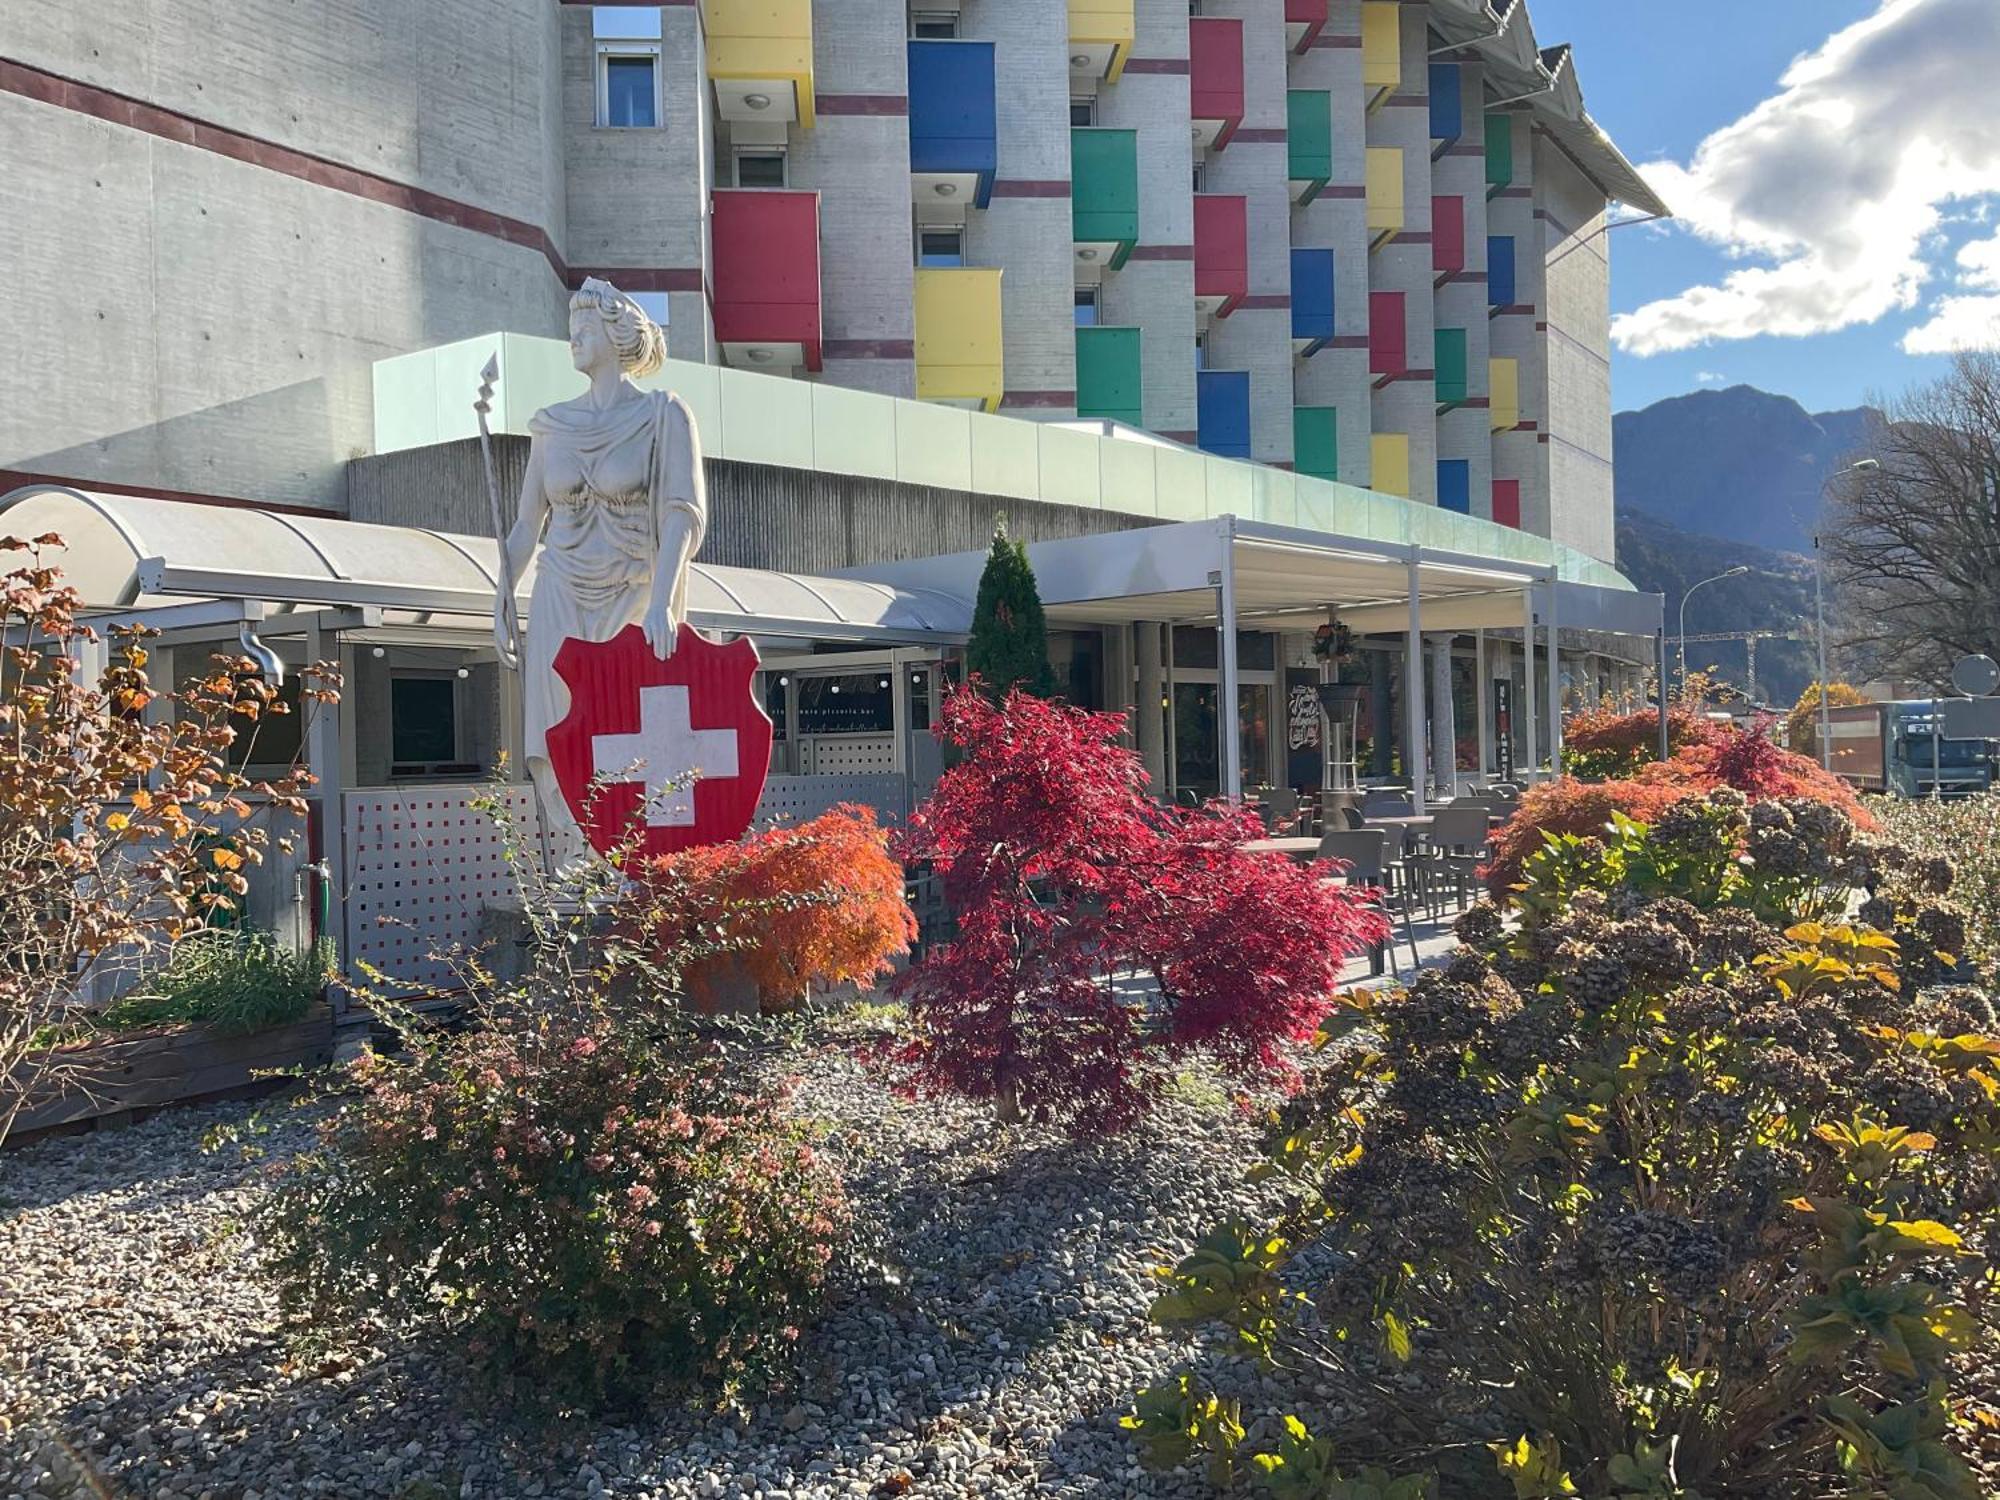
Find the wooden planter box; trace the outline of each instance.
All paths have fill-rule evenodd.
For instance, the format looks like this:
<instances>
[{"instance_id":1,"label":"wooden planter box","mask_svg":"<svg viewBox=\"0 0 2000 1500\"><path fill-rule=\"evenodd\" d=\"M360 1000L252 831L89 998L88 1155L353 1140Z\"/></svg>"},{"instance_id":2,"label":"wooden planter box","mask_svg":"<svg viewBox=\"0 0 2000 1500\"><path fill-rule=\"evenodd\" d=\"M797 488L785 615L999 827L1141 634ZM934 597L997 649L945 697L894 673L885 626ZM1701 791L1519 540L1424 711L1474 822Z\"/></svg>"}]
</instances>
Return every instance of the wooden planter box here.
<instances>
[{"instance_id":1,"label":"wooden planter box","mask_svg":"<svg viewBox=\"0 0 2000 1500\"><path fill-rule=\"evenodd\" d=\"M323 1065L331 1060L333 1036L331 1008L321 1001L294 1025L238 1036L220 1035L200 1027L177 1027L86 1043L65 1054L79 1064L71 1076L38 1084L13 1124L13 1139L35 1131L229 1091L276 1070Z\"/></svg>"}]
</instances>

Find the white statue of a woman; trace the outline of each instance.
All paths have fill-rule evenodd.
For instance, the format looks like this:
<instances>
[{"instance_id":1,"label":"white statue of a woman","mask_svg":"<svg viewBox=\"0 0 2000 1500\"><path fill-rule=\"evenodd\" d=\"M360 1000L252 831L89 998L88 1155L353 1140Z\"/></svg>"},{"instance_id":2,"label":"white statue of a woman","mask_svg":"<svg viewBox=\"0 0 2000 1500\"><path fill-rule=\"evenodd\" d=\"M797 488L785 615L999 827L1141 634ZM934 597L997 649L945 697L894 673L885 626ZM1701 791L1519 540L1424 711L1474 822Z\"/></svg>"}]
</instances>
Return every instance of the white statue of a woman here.
<instances>
[{"instance_id":1,"label":"white statue of a woman","mask_svg":"<svg viewBox=\"0 0 2000 1500\"><path fill-rule=\"evenodd\" d=\"M705 535L706 496L697 430L685 402L667 392L641 392L623 377L656 372L664 357L664 334L634 301L605 281L590 277L570 300L570 343L575 367L590 380L586 394L541 410L530 420L531 447L514 526L505 544L514 576L523 577L541 542L521 651L527 769L535 786L552 855L561 863L583 852L583 837L557 783L547 748L547 732L569 714L570 693L552 664L566 637L605 643L636 622L658 658L671 656L685 612L688 568ZM503 661L510 666L506 622L496 606L496 634Z\"/></svg>"}]
</instances>

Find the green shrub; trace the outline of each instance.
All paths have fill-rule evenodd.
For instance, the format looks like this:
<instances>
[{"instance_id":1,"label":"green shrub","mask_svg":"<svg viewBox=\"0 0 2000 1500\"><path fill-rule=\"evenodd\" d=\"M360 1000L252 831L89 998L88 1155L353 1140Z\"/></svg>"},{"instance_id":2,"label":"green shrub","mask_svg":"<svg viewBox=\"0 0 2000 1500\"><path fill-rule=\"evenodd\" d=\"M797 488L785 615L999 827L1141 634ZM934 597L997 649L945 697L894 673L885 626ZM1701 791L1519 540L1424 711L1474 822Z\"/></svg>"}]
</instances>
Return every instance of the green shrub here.
<instances>
[{"instance_id":1,"label":"green shrub","mask_svg":"<svg viewBox=\"0 0 2000 1500\"><path fill-rule=\"evenodd\" d=\"M108 1008L100 1020L108 1030L134 1030L181 1023L198 1024L231 1036L296 1024L320 997L335 968L332 943L322 940L306 953L295 952L261 931L203 930L178 941L166 966Z\"/></svg>"},{"instance_id":2,"label":"green shrub","mask_svg":"<svg viewBox=\"0 0 2000 1500\"><path fill-rule=\"evenodd\" d=\"M1891 838L1908 849L1917 861L1946 860L1954 873L1954 890L1969 914L1968 953L1985 966L2000 961L2000 795L1990 794L1958 800L1873 800L1870 805Z\"/></svg>"},{"instance_id":3,"label":"green shrub","mask_svg":"<svg viewBox=\"0 0 2000 1500\"><path fill-rule=\"evenodd\" d=\"M850 1220L839 1178L769 1091L744 1085L685 1033L644 1029L583 1007L543 1013L509 1006L487 1028L425 1044L396 1059L366 1056L351 1075L361 1092L326 1121L318 1150L299 1159L278 1185L264 1216L287 1306L329 1323L376 1319L444 1334L495 1377L501 1391L560 1409L635 1402L665 1387L729 1388L773 1371L812 1312Z\"/></svg>"},{"instance_id":4,"label":"green shrub","mask_svg":"<svg viewBox=\"0 0 2000 1500\"><path fill-rule=\"evenodd\" d=\"M1242 1444L1272 1493L1352 1494L1370 1464L1449 1497L1883 1497L1887 1500L1974 1500L1988 1492L1966 1462L1976 1396L1963 1356L2000 1334L1991 1287L2000 1249L2000 1030L1985 996L1949 984L1957 915L1934 887L1896 886L1908 855L1858 837L1838 813L1810 801L1750 805L1728 791L1680 803L1651 830L1625 821L1601 839L1563 838L1528 860L1515 906L1476 905L1459 924L1463 947L1405 992L1356 992L1328 1027L1315 1076L1276 1117L1262 1173L1288 1182L1291 1201L1272 1224L1228 1227L1168 1272L1157 1318L1220 1325L1292 1392L1292 1421L1276 1446L1244 1444L1238 1433L1272 1429L1256 1412L1174 1430L1175 1418L1208 1398L1202 1387L1142 1393L1130 1424L1155 1456L1249 1466L1217 1448ZM1282 1491L1275 1480L1305 1451L1328 1477L1319 1489ZM1868 889L1888 932L1842 922L1851 885Z\"/></svg>"}]
</instances>

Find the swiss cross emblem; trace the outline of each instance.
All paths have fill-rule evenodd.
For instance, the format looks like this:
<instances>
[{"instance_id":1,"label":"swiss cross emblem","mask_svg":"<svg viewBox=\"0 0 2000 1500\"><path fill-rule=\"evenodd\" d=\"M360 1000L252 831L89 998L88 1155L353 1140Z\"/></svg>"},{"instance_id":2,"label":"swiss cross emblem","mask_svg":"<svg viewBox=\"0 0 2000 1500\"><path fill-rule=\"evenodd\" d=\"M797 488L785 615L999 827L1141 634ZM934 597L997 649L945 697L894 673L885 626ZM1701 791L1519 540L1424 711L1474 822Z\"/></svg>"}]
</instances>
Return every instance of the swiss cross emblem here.
<instances>
[{"instance_id":1,"label":"swiss cross emblem","mask_svg":"<svg viewBox=\"0 0 2000 1500\"><path fill-rule=\"evenodd\" d=\"M751 691L758 655L747 637L717 646L683 623L673 655L658 660L636 624L601 644L568 637L556 652L554 669L571 691L571 711L547 736L549 758L565 801L593 847L607 855L635 840L647 858L740 837L753 822L768 773L774 728Z\"/></svg>"}]
</instances>

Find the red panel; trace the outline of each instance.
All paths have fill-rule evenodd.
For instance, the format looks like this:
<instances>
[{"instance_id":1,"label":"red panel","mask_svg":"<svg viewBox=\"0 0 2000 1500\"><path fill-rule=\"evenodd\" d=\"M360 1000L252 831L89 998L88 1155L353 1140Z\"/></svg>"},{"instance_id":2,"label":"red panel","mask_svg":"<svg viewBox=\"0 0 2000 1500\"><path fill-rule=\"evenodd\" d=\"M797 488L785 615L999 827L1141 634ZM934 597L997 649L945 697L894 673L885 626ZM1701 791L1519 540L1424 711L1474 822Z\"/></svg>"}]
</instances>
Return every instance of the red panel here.
<instances>
[{"instance_id":1,"label":"red panel","mask_svg":"<svg viewBox=\"0 0 2000 1500\"><path fill-rule=\"evenodd\" d=\"M723 343L799 343L805 346L807 369L818 370L821 365L821 299L817 194L811 191L716 190L712 222L713 268L713 313L716 341Z\"/></svg>"},{"instance_id":2,"label":"red panel","mask_svg":"<svg viewBox=\"0 0 2000 1500\"><path fill-rule=\"evenodd\" d=\"M1197 297L1223 297L1225 313L1247 293L1247 200L1241 196L1199 194L1194 197L1195 241L1195 288Z\"/></svg>"},{"instance_id":3,"label":"red panel","mask_svg":"<svg viewBox=\"0 0 2000 1500\"><path fill-rule=\"evenodd\" d=\"M1465 199L1458 197L1435 197L1432 201L1432 226L1433 270L1440 272L1457 272L1465 269Z\"/></svg>"},{"instance_id":4,"label":"red panel","mask_svg":"<svg viewBox=\"0 0 2000 1500\"><path fill-rule=\"evenodd\" d=\"M1302 52L1309 48L1326 24L1329 17L1329 0L1286 0L1286 20L1289 25L1303 25L1305 30L1295 50Z\"/></svg>"},{"instance_id":5,"label":"red panel","mask_svg":"<svg viewBox=\"0 0 2000 1500\"><path fill-rule=\"evenodd\" d=\"M1369 331L1370 373L1401 375L1408 370L1407 346L1406 295L1399 292L1371 292L1369 298L1370 326Z\"/></svg>"},{"instance_id":6,"label":"red panel","mask_svg":"<svg viewBox=\"0 0 2000 1500\"><path fill-rule=\"evenodd\" d=\"M1520 526L1520 480L1494 480L1492 488L1492 518L1495 522L1517 528Z\"/></svg>"},{"instance_id":7,"label":"red panel","mask_svg":"<svg viewBox=\"0 0 2000 1500\"><path fill-rule=\"evenodd\" d=\"M1190 118L1197 121L1220 120L1224 124L1216 143L1217 150L1225 145L1243 118L1245 92L1242 20L1233 18L1202 17L1189 20L1190 78Z\"/></svg>"}]
</instances>

